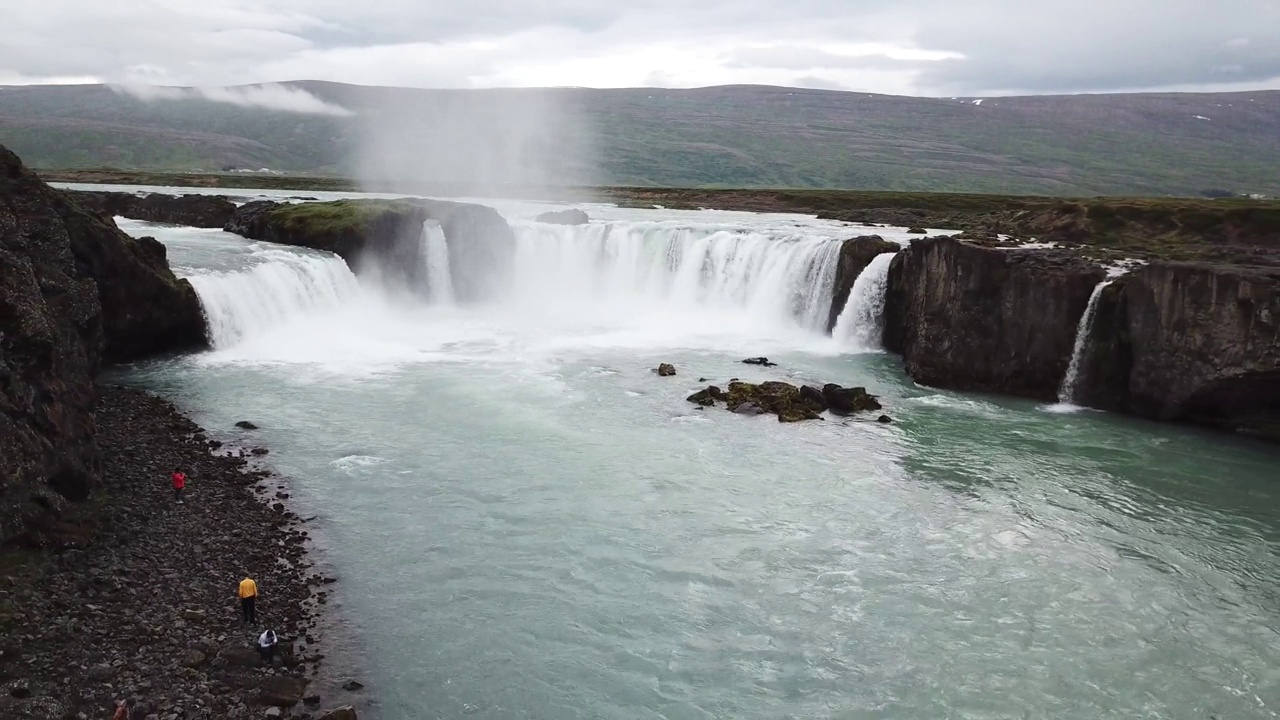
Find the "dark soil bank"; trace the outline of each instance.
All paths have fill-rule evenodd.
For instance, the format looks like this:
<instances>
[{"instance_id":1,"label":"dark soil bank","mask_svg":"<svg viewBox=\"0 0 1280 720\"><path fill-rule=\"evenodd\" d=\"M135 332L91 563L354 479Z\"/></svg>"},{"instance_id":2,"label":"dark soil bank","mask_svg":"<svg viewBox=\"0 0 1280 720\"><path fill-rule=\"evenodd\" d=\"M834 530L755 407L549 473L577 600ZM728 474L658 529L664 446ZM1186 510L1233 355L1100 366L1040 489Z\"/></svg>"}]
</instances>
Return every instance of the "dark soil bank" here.
<instances>
[{"instance_id":1,"label":"dark soil bank","mask_svg":"<svg viewBox=\"0 0 1280 720\"><path fill-rule=\"evenodd\" d=\"M214 454L217 445L167 402L134 389L101 386L95 421L103 460L101 493L71 513L28 537L41 548L0 550L0 718L110 718L116 700L130 697L139 703L131 717L154 719L296 717L318 716L348 701L340 697L317 698L312 680L322 657L316 645L317 610L327 601L323 586L332 581L309 570L306 525L277 502L287 494L257 496L254 491L268 473L250 470L243 458ZM247 574L258 582L260 629L242 624L236 595L237 582ZM270 626L282 636L283 663L271 668L263 666L253 647L259 631ZM189 476L184 504L175 504L168 475L177 466ZM353 718L346 709L330 717Z\"/></svg>"}]
</instances>

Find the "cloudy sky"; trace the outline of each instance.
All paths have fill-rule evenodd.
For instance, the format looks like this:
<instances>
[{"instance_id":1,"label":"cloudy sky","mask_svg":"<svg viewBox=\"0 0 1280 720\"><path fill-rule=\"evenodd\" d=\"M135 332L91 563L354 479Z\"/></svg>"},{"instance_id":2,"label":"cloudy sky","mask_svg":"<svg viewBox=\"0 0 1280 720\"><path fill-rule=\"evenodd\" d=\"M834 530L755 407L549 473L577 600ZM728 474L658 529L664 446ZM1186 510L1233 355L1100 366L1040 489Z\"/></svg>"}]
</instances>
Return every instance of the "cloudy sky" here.
<instances>
[{"instance_id":1,"label":"cloudy sky","mask_svg":"<svg viewBox=\"0 0 1280 720\"><path fill-rule=\"evenodd\" d=\"M691 87L733 83L756 83L934 96L1165 89L1280 89L1280 0L640 0L252 0L6 0L0 46L0 84L60 82L212 86L303 79L424 87L572 86L614 87L639 86Z\"/></svg>"}]
</instances>

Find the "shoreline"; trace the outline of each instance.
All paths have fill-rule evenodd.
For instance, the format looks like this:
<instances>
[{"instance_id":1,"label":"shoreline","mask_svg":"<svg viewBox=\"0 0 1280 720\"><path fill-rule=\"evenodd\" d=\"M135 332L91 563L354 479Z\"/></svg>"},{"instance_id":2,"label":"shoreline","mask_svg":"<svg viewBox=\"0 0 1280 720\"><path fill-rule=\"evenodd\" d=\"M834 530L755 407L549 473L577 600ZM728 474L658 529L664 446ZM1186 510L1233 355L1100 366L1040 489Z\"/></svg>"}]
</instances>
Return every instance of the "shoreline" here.
<instances>
[{"instance_id":1,"label":"shoreline","mask_svg":"<svg viewBox=\"0 0 1280 720\"><path fill-rule=\"evenodd\" d=\"M250 462L267 451L223 446L168 400L134 387L99 383L95 419L102 463L103 489L28 539L36 547L0 549L0 709L6 717L110 717L118 699L135 701L137 718L253 718L279 708L279 717L319 718L346 705L367 710L362 693L341 690L331 670L352 665L335 656L329 630L341 627L327 607L335 579L321 571L307 522L286 507L288 480ZM259 627L244 625L235 596L236 584L248 573L260 588ZM258 634L269 627L282 636L276 667L266 668L254 648ZM183 504L175 504L168 477L175 466L189 476Z\"/></svg>"}]
</instances>

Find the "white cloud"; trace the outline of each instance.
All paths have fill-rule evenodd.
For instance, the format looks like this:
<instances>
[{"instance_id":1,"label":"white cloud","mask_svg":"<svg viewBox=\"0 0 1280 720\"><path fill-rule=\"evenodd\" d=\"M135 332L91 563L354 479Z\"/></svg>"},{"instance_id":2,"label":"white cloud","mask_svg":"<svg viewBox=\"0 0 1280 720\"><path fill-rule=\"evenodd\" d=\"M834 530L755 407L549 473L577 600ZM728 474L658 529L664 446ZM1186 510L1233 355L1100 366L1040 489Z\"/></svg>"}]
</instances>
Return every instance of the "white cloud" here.
<instances>
[{"instance_id":1,"label":"white cloud","mask_svg":"<svg viewBox=\"0 0 1280 720\"><path fill-rule=\"evenodd\" d=\"M350 110L320 99L300 88L271 84L247 86L207 88L185 88L129 83L111 85L112 90L147 102L197 99L280 111L313 114L352 115Z\"/></svg>"},{"instance_id":2,"label":"white cloud","mask_svg":"<svg viewBox=\"0 0 1280 720\"><path fill-rule=\"evenodd\" d=\"M116 83L210 87L309 79L423 87L470 87L562 85L613 87L652 83L681 87L720 83L790 83L802 76L813 83L886 93L977 96L1025 92L1102 91L1182 87L1213 88L1241 85L1280 87L1280 4L1270 0L962 0L786 0L637 0L613 4L598 0L380 0L356 4L345 0L158 0L146 3L93 0L8 0L4 13L6 43L0 44L0 83L45 78L97 78Z\"/></svg>"}]
</instances>

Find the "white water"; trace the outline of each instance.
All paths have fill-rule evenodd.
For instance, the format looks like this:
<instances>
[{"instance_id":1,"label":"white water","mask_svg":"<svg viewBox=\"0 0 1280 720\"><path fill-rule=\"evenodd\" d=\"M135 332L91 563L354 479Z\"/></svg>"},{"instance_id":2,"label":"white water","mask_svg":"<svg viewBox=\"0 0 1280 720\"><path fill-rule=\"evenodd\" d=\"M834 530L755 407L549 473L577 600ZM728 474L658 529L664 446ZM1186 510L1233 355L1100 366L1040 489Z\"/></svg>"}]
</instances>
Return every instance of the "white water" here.
<instances>
[{"instance_id":1,"label":"white water","mask_svg":"<svg viewBox=\"0 0 1280 720\"><path fill-rule=\"evenodd\" d=\"M801 233L770 233L712 225L693 226L667 222L614 222L576 226L518 223L514 227L517 238L515 301L526 307L540 307L558 313L609 315L620 318L676 313L714 313L748 318L757 325L820 331L829 311L840 241L825 236Z\"/></svg>"},{"instance_id":2,"label":"white water","mask_svg":"<svg viewBox=\"0 0 1280 720\"><path fill-rule=\"evenodd\" d=\"M884 309L889 267L895 253L882 253L874 258L856 278L849 296L832 332L833 337L842 342L847 349L857 352L871 352L883 349L881 337L884 325Z\"/></svg>"},{"instance_id":3,"label":"white water","mask_svg":"<svg viewBox=\"0 0 1280 720\"><path fill-rule=\"evenodd\" d=\"M1073 406L1080 368L1084 354L1087 349L1091 327L1102 291L1113 282L1111 278L1099 283L1094 289L1089 299L1087 306L1078 323L1071 361L1058 393L1060 405Z\"/></svg>"},{"instance_id":4,"label":"white water","mask_svg":"<svg viewBox=\"0 0 1280 720\"><path fill-rule=\"evenodd\" d=\"M428 296L434 304L451 305L454 301L454 295L447 242L442 228L438 222L431 220L424 222L422 235L423 249L422 255L426 264L426 274L428 286Z\"/></svg>"},{"instance_id":5,"label":"white water","mask_svg":"<svg viewBox=\"0 0 1280 720\"><path fill-rule=\"evenodd\" d=\"M300 315L334 309L360 292L359 282L342 259L335 256L307 255L280 249L260 249L252 253L250 266L246 269L191 273L187 276L199 295L208 323L211 344L216 349L227 349L247 337L263 334Z\"/></svg>"}]
</instances>

